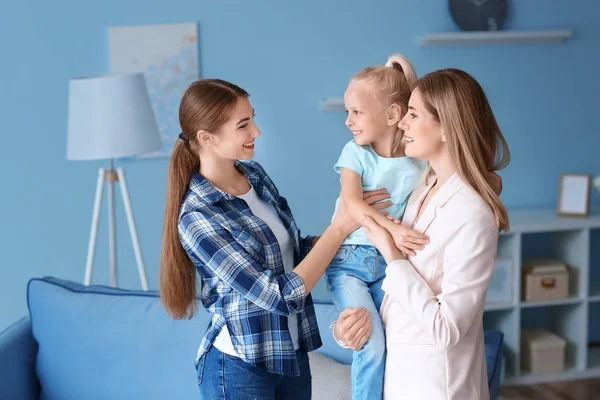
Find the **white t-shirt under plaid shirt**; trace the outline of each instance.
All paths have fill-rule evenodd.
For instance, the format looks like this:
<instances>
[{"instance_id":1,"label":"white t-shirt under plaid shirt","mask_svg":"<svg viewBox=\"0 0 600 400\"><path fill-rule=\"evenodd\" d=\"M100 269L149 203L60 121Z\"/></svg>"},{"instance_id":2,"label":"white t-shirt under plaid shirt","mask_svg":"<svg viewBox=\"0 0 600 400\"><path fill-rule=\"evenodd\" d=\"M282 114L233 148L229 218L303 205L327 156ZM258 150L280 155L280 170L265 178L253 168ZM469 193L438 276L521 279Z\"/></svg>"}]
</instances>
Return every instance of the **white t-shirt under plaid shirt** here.
<instances>
[{"instance_id":1,"label":"white t-shirt under plaid shirt","mask_svg":"<svg viewBox=\"0 0 600 400\"><path fill-rule=\"evenodd\" d=\"M245 194L237 196L240 199L245 200L249 208L255 216L263 220L273 232L281 250L282 260L286 274L290 272L294 269L294 244L293 239L283 224L273 207L259 198L253 187L251 189ZM239 356L234 348L231 340L229 331L225 325L215 340L216 341L212 344L222 352L234 356ZM288 327L295 349L299 349L298 334L298 315L293 315L288 317Z\"/></svg>"}]
</instances>

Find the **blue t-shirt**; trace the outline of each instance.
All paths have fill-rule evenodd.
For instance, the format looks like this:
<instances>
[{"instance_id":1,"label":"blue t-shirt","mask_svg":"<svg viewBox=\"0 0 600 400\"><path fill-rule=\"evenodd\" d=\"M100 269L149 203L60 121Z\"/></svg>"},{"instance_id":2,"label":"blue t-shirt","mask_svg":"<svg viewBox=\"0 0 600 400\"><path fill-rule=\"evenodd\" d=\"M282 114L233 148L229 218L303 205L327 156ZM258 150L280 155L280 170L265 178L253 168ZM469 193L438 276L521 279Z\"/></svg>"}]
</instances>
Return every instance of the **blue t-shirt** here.
<instances>
[{"instance_id":1,"label":"blue t-shirt","mask_svg":"<svg viewBox=\"0 0 600 400\"><path fill-rule=\"evenodd\" d=\"M374 190L386 188L392 197L384 201L392 201L392 205L382 210L387 212L396 219L401 219L403 215L409 196L418 184L423 175L426 164L424 160L404 156L404 157L387 158L379 156L370 145L360 146L352 140L344 146L338 161L334 167L336 172L341 173L341 168L348 168L359 174L361 178L363 191ZM346 238L343 244L351 244L372 245L361 227ZM335 211L337 212L340 199L336 201Z\"/></svg>"}]
</instances>

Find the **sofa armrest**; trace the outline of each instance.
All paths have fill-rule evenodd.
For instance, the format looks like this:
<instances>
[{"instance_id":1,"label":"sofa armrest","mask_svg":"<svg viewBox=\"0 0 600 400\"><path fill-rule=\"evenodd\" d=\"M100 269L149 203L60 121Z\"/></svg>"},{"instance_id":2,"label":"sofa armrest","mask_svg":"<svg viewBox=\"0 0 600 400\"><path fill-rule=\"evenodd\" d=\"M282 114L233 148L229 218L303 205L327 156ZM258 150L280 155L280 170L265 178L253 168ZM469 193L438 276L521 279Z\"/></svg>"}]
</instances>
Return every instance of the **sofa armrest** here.
<instances>
[{"instance_id":1,"label":"sofa armrest","mask_svg":"<svg viewBox=\"0 0 600 400\"><path fill-rule=\"evenodd\" d=\"M0 386L0 399L11 399L34 400L39 399L40 388L36 373L36 358L38 346L32 334L31 327L31 322L29 317L24 317L0 333L0 380L2 383Z\"/></svg>"}]
</instances>

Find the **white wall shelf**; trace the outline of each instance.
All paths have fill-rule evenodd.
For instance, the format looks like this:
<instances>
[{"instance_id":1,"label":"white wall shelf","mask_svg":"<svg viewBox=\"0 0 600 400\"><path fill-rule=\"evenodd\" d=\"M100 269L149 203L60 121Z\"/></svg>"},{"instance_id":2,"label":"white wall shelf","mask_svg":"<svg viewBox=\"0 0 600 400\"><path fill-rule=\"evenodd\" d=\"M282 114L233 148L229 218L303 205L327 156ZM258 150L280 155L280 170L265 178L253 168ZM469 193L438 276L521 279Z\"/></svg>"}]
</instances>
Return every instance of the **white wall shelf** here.
<instances>
[{"instance_id":1,"label":"white wall shelf","mask_svg":"<svg viewBox=\"0 0 600 400\"><path fill-rule=\"evenodd\" d=\"M325 98L320 102L320 107L322 111L345 111L345 107L343 98Z\"/></svg>"},{"instance_id":2,"label":"white wall shelf","mask_svg":"<svg viewBox=\"0 0 600 400\"><path fill-rule=\"evenodd\" d=\"M574 304L580 303L584 301L582 298L574 297L570 297L570 298L558 300L549 301L531 302L521 302L520 305L521 308L530 308L541 307L556 306Z\"/></svg>"},{"instance_id":3,"label":"white wall shelf","mask_svg":"<svg viewBox=\"0 0 600 400\"><path fill-rule=\"evenodd\" d=\"M487 302L485 306L485 311L493 311L510 310L516 306L511 302Z\"/></svg>"},{"instance_id":4,"label":"white wall shelf","mask_svg":"<svg viewBox=\"0 0 600 400\"><path fill-rule=\"evenodd\" d=\"M589 327L600 323L600 314L591 310L597 310L600 299L600 210L593 209L589 217L558 217L555 209L543 210L522 210L509 212L510 230L499 237L498 257L511 258L514 270L512 274L512 298L511 302L486 304L484 315L484 329L500 329L505 334L505 359L504 384L508 385L537 383L547 381L600 376L600 348L588 348ZM569 297L563 300L539 302L526 302L522 300L521 280L522 274L522 260L531 257L549 257L565 262L571 267L569 291ZM567 365L564 372L550 374L531 374L521 368L521 331L530 328L542 328L553 332L567 340Z\"/></svg>"},{"instance_id":5,"label":"white wall shelf","mask_svg":"<svg viewBox=\"0 0 600 400\"><path fill-rule=\"evenodd\" d=\"M595 296L590 296L588 300L588 301L593 302L599 302L600 304L600 295L593 295Z\"/></svg>"},{"instance_id":6,"label":"white wall shelf","mask_svg":"<svg viewBox=\"0 0 600 400\"><path fill-rule=\"evenodd\" d=\"M460 32L432 33L424 35L419 38L419 45L424 46L482 45L489 44L509 44L532 43L554 43L564 41L572 36L572 30L548 30L526 31L501 31L478 31L472 32L468 31Z\"/></svg>"}]
</instances>

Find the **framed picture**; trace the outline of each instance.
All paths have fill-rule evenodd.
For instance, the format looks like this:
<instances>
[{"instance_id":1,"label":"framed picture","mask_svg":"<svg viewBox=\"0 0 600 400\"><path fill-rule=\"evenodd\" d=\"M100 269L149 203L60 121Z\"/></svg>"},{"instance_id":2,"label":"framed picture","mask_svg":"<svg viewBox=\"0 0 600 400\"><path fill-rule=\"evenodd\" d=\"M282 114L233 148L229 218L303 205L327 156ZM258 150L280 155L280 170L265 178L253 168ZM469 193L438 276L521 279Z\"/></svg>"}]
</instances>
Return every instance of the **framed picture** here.
<instances>
[{"instance_id":1,"label":"framed picture","mask_svg":"<svg viewBox=\"0 0 600 400\"><path fill-rule=\"evenodd\" d=\"M591 181L591 175L587 174L561 174L560 179L557 212L559 216L588 216L589 212Z\"/></svg>"},{"instance_id":2,"label":"framed picture","mask_svg":"<svg viewBox=\"0 0 600 400\"><path fill-rule=\"evenodd\" d=\"M114 73L128 73L143 72L163 145L158 151L134 157L138 159L146 158L169 157L180 132L178 113L179 104L185 91L191 83L199 79L198 23L188 23L162 24L133 26L117 26L109 28L109 42L110 70Z\"/></svg>"}]
</instances>

